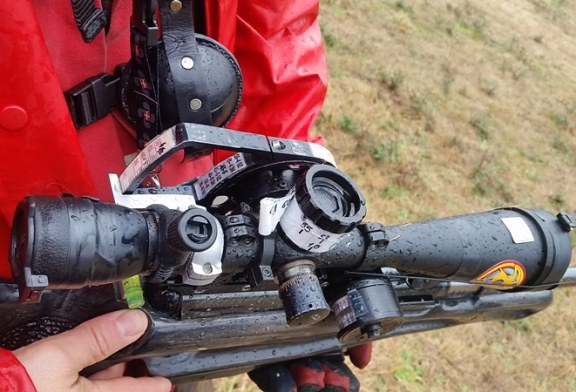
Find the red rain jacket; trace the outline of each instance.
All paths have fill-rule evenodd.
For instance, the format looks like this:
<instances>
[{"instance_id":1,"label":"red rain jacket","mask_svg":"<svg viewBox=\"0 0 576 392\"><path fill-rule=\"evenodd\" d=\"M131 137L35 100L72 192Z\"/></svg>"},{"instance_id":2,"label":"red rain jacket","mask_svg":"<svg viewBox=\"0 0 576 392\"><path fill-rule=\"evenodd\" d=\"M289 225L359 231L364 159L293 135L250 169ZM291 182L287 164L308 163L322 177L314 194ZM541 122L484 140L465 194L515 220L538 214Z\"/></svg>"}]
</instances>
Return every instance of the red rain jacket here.
<instances>
[{"instance_id":1,"label":"red rain jacket","mask_svg":"<svg viewBox=\"0 0 576 392\"><path fill-rule=\"evenodd\" d=\"M12 2L0 2L0 144L0 279L12 279L8 259L11 222L16 204L26 195L58 194L92 195L111 202L108 180L109 172L120 174L125 166L124 157L135 151L134 131L124 125L120 114L114 113L79 131L73 126L62 92L85 80L102 72L113 73L115 65L129 60L129 23L132 1L113 1L109 33L102 32L89 44L84 43L74 21L70 1L21 0L17 6ZM244 79L243 101L239 110L228 128L305 140L323 102L326 91L326 67L318 21L318 0L291 2L265 0L227 1L206 0L207 34L223 44L234 53L241 67ZM26 373L8 352L0 350L0 391L35 391ZM177 183L192 178L210 167L213 160L182 163L174 160L160 173L164 184Z\"/></svg>"}]
</instances>

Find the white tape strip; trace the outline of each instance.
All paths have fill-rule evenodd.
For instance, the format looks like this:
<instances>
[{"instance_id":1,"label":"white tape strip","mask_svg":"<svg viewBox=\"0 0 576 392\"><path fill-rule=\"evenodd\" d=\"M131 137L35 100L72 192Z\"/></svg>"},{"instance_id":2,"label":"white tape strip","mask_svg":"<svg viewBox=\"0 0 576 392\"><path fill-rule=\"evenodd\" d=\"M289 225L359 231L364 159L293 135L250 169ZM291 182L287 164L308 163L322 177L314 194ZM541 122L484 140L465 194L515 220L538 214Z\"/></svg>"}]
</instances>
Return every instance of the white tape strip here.
<instances>
[{"instance_id":1,"label":"white tape strip","mask_svg":"<svg viewBox=\"0 0 576 392\"><path fill-rule=\"evenodd\" d=\"M239 171L240 171L247 167L246 160L243 153L238 153L220 162L207 173L199 177L197 181L194 184L196 195L198 199L202 199L218 185Z\"/></svg>"},{"instance_id":2,"label":"white tape strip","mask_svg":"<svg viewBox=\"0 0 576 392\"><path fill-rule=\"evenodd\" d=\"M294 197L289 203L287 208L280 220L280 224L283 230L290 240L302 249L315 253L322 253L328 251L338 243L344 234L335 234L318 227L314 222L306 217L303 213Z\"/></svg>"},{"instance_id":3,"label":"white tape strip","mask_svg":"<svg viewBox=\"0 0 576 392\"><path fill-rule=\"evenodd\" d=\"M265 198L260 201L260 208L259 225L258 230L260 235L266 236L271 234L276 227L289 204L295 194L295 188L292 188L284 197L278 198Z\"/></svg>"},{"instance_id":4,"label":"white tape strip","mask_svg":"<svg viewBox=\"0 0 576 392\"><path fill-rule=\"evenodd\" d=\"M309 143L311 149L314 156L323 160L331 164L335 167L337 166L335 160L335 159L331 152L323 146L315 143Z\"/></svg>"},{"instance_id":5,"label":"white tape strip","mask_svg":"<svg viewBox=\"0 0 576 392\"><path fill-rule=\"evenodd\" d=\"M122 193L123 193L129 188L133 181L151 165L164 155L169 152L175 147L176 143L174 132L175 127L171 127L148 142L144 148L130 163L119 177Z\"/></svg>"},{"instance_id":6,"label":"white tape strip","mask_svg":"<svg viewBox=\"0 0 576 392\"><path fill-rule=\"evenodd\" d=\"M504 223L511 235L514 242L518 244L523 243L534 242L534 237L528 225L522 217L507 217L502 219L503 224Z\"/></svg>"}]
</instances>

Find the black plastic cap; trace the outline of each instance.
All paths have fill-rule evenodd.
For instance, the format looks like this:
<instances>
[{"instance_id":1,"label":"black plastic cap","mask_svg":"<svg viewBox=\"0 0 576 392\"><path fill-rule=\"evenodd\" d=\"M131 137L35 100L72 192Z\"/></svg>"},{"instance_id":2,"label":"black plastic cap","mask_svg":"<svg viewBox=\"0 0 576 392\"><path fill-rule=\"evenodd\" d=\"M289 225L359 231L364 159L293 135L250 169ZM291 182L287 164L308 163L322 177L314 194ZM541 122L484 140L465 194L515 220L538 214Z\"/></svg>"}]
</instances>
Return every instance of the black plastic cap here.
<instances>
[{"instance_id":1,"label":"black plastic cap","mask_svg":"<svg viewBox=\"0 0 576 392\"><path fill-rule=\"evenodd\" d=\"M296 199L304 215L322 229L334 233L343 233L348 232L361 222L366 214L365 199L360 190L350 177L330 165L314 165L299 180L296 185Z\"/></svg>"},{"instance_id":2,"label":"black plastic cap","mask_svg":"<svg viewBox=\"0 0 576 392\"><path fill-rule=\"evenodd\" d=\"M171 246L178 250L190 252L199 252L209 249L214 243L217 236L217 224L215 219L211 214L200 208L193 208L188 210L172 221L168 227L167 238Z\"/></svg>"}]
</instances>

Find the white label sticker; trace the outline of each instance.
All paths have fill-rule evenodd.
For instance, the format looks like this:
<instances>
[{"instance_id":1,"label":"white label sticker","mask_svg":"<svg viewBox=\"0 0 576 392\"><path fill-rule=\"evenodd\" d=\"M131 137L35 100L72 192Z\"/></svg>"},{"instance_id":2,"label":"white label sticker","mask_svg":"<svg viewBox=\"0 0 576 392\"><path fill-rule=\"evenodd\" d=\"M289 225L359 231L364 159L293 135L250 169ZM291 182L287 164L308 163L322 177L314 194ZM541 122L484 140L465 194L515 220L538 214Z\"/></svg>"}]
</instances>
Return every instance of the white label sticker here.
<instances>
[{"instance_id":1,"label":"white label sticker","mask_svg":"<svg viewBox=\"0 0 576 392\"><path fill-rule=\"evenodd\" d=\"M266 236L271 234L279 222L290 201L295 196L295 188L292 188L284 197L278 198L265 198L260 201L260 208L259 225L258 230L260 235Z\"/></svg>"},{"instance_id":2,"label":"white label sticker","mask_svg":"<svg viewBox=\"0 0 576 392\"><path fill-rule=\"evenodd\" d=\"M145 171L155 162L164 155L169 152L175 147L176 143L174 135L174 127L168 129L148 142L144 148L130 163L120 176L120 182L123 193L132 185L133 181Z\"/></svg>"},{"instance_id":3,"label":"white label sticker","mask_svg":"<svg viewBox=\"0 0 576 392\"><path fill-rule=\"evenodd\" d=\"M198 199L202 199L219 184L233 175L247 167L246 161L242 153L238 153L221 162L214 167L207 173L199 177L197 181L194 184L195 191Z\"/></svg>"},{"instance_id":4,"label":"white label sticker","mask_svg":"<svg viewBox=\"0 0 576 392\"><path fill-rule=\"evenodd\" d=\"M507 217L502 219L503 224L504 223L511 235L514 242L518 244L523 243L534 242L534 237L528 225L522 217Z\"/></svg>"},{"instance_id":5,"label":"white label sticker","mask_svg":"<svg viewBox=\"0 0 576 392\"><path fill-rule=\"evenodd\" d=\"M315 157L320 158L336 167L335 159L331 152L324 147L324 146L314 143L309 143L311 149Z\"/></svg>"}]
</instances>

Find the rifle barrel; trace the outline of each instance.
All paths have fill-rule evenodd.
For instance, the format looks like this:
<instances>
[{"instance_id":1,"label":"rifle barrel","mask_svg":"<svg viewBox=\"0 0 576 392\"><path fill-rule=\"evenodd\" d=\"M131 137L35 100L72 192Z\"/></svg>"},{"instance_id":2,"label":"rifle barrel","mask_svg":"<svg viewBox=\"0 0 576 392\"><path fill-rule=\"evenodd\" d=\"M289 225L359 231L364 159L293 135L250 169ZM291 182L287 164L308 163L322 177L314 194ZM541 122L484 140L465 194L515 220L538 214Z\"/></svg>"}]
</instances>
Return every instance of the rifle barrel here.
<instances>
[{"instance_id":1,"label":"rifle barrel","mask_svg":"<svg viewBox=\"0 0 576 392\"><path fill-rule=\"evenodd\" d=\"M571 287L576 286L576 267L569 267L566 271L559 283L561 287L567 287L565 286Z\"/></svg>"}]
</instances>

